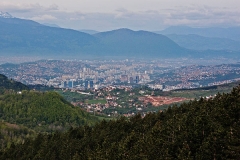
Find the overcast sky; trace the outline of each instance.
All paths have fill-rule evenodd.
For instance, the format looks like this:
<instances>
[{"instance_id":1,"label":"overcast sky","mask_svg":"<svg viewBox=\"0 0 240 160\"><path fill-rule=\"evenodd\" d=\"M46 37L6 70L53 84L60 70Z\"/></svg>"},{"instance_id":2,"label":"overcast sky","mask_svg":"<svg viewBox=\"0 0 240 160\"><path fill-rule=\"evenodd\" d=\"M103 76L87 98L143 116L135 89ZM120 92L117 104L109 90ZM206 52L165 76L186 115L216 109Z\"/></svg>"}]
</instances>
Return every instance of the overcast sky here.
<instances>
[{"instance_id":1,"label":"overcast sky","mask_svg":"<svg viewBox=\"0 0 240 160\"><path fill-rule=\"evenodd\" d=\"M47 23L56 24L62 27L76 29L89 29L101 31L111 30L121 28L129 28L135 30L139 30L158 31L170 26L183 25L194 27L209 27L218 26L223 27L240 26L240 0L43 0L39 1L31 0L1 0L0 5L0 11L8 12L15 17L34 20L40 23Z\"/></svg>"}]
</instances>

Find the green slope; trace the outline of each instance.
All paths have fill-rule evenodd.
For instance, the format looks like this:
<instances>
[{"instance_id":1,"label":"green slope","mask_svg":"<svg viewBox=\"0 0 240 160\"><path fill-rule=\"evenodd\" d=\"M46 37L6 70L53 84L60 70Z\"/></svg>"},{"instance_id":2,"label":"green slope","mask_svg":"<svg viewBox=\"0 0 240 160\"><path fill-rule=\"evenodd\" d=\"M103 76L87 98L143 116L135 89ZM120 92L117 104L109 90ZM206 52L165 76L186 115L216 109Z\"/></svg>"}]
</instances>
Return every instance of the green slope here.
<instances>
[{"instance_id":1,"label":"green slope","mask_svg":"<svg viewBox=\"0 0 240 160\"><path fill-rule=\"evenodd\" d=\"M98 120L98 118L91 115L77 107L75 107L68 102L61 96L55 92L41 92L29 90L27 86L19 82L13 80L9 80L6 76L0 74L0 140L1 144L0 148L10 147L10 145L12 142L16 144L24 142L26 138L32 138L36 137L38 133L48 132L63 131L67 130L71 127L77 127L83 125L91 125L95 124Z\"/></svg>"},{"instance_id":2,"label":"green slope","mask_svg":"<svg viewBox=\"0 0 240 160\"><path fill-rule=\"evenodd\" d=\"M80 108L72 106L70 103L63 99L60 95L55 92L45 92L45 93L30 91L25 91L20 94L6 94L0 98L0 118L10 123L20 124L28 127L33 129L37 131L47 131L64 130L70 126L91 125L95 123L96 119L80 109Z\"/></svg>"},{"instance_id":3,"label":"green slope","mask_svg":"<svg viewBox=\"0 0 240 160\"><path fill-rule=\"evenodd\" d=\"M89 125L93 125L97 120L97 118L91 116L87 113L83 111L79 108L72 105L56 92L39 92L30 90L27 86L19 82L13 80L9 80L6 76L0 74L0 94L2 94L0 97L0 119L13 124L22 125L41 132L46 131L64 130L72 126ZM19 92L16 91L23 91Z\"/></svg>"},{"instance_id":4,"label":"green slope","mask_svg":"<svg viewBox=\"0 0 240 160\"><path fill-rule=\"evenodd\" d=\"M240 86L233 89L231 93L227 94L218 95L213 99L201 99L182 104L180 107L174 106L163 112L149 114L142 118L140 114L128 120L123 118L118 120L109 122L103 121L93 127L80 127L75 129L71 129L65 133L57 133L50 135L40 135L33 141L26 141L23 145L13 146L8 150L1 152L0 159L14 159L15 156L19 159L109 159L238 159L240 156L240 105Z\"/></svg>"},{"instance_id":5,"label":"green slope","mask_svg":"<svg viewBox=\"0 0 240 160\"><path fill-rule=\"evenodd\" d=\"M15 144L24 143L24 141L28 138L32 138L36 136L36 132L26 127L20 126L15 124L11 124L6 122L0 122L0 144L1 144L0 148L2 149L10 147L10 146L13 142Z\"/></svg>"}]
</instances>

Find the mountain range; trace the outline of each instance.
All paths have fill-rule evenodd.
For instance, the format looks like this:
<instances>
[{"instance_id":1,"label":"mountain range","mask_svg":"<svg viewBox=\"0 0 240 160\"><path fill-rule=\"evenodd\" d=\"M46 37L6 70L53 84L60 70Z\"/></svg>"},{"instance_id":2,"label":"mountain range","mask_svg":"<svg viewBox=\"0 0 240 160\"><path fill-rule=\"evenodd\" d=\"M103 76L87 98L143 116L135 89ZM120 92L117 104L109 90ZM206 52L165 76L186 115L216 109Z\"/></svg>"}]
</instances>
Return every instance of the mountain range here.
<instances>
[{"instance_id":1,"label":"mountain range","mask_svg":"<svg viewBox=\"0 0 240 160\"><path fill-rule=\"evenodd\" d=\"M170 27L161 31L154 32L156 33L166 35L171 34L186 35L193 34L205 37L216 38L225 38L234 40L239 41L240 41L240 27L236 27L222 28L218 27L204 28L195 28L184 26L174 26Z\"/></svg>"},{"instance_id":2,"label":"mountain range","mask_svg":"<svg viewBox=\"0 0 240 160\"><path fill-rule=\"evenodd\" d=\"M195 35L195 33L204 33L203 29L196 30L198 29L185 28L181 29L173 28L169 28L161 32L135 31L128 29L120 29L104 32L94 32L87 30L79 31L46 25L43 25L34 21L24 19L14 18L10 15L7 19L6 13L1 12L0 21L0 51L1 55L12 56L32 56L36 55L44 57L49 57L49 56L61 58L62 57L87 58L119 57L146 58L171 58L194 57L200 57L216 55L230 55L225 53L231 53L231 55L238 56L239 46L238 37L231 33L235 31L238 36L238 29L225 34L221 37L216 39L217 36L213 37L203 37L204 34ZM219 33L226 30L220 29L215 33ZM212 30L205 29L209 32ZM183 33L188 35L182 35Z\"/></svg>"},{"instance_id":3,"label":"mountain range","mask_svg":"<svg viewBox=\"0 0 240 160\"><path fill-rule=\"evenodd\" d=\"M177 34L167 34L166 36L171 39L178 44L183 47L188 49L197 50L210 50L208 49L215 50L227 50L236 51L240 51L240 41L235 40L226 38L210 37L206 37L195 34L189 34L185 35Z\"/></svg>"},{"instance_id":4,"label":"mountain range","mask_svg":"<svg viewBox=\"0 0 240 160\"><path fill-rule=\"evenodd\" d=\"M181 47L170 39L165 36L145 31L134 31L127 29L119 29L117 30L116 30L94 34L93 36L99 39L101 41L100 42L97 46L97 50L95 51L104 55L106 53L113 56L117 56L121 55L124 56L135 57L139 56L142 57L146 56L153 57L162 57L166 58L169 57L173 58L176 57L187 56L187 52L189 51Z\"/></svg>"},{"instance_id":5,"label":"mountain range","mask_svg":"<svg viewBox=\"0 0 240 160\"><path fill-rule=\"evenodd\" d=\"M76 51L77 53L83 47L91 44L96 42L96 38L88 34L73 30L46 26L30 20L26 20L15 18L0 18L0 27L1 25L0 34L1 35L0 40L1 41L0 48L2 53L25 54L54 54L72 52Z\"/></svg>"},{"instance_id":6,"label":"mountain range","mask_svg":"<svg viewBox=\"0 0 240 160\"><path fill-rule=\"evenodd\" d=\"M99 31L93 30L83 29L78 31L86 33L88 34L92 34L90 35L94 34L99 33Z\"/></svg>"}]
</instances>

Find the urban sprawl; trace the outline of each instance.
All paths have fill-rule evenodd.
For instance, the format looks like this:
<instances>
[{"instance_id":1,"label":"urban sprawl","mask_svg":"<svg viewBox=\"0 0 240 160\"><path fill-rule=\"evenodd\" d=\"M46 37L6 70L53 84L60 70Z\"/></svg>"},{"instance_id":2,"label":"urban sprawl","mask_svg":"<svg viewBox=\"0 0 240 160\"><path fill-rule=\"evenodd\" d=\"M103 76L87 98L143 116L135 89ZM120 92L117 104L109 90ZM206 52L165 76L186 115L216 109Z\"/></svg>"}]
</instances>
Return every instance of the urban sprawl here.
<instances>
[{"instance_id":1,"label":"urban sprawl","mask_svg":"<svg viewBox=\"0 0 240 160\"><path fill-rule=\"evenodd\" d=\"M185 89L194 88L217 85L232 82L238 80L240 76L240 64L237 63L233 64L211 65L194 65L192 64L188 65L183 61L166 61L168 60L161 61L156 60L152 61L136 60L130 60L126 59L124 60L83 60L79 61L55 60L41 60L33 62L27 62L19 64L4 64L0 65L0 72L17 81L32 85L40 84L43 85L52 86L56 88L65 88L82 90L91 89L97 89L109 86L118 85L135 86L142 85L146 85L153 89L159 89L165 91L180 89Z\"/></svg>"}]
</instances>

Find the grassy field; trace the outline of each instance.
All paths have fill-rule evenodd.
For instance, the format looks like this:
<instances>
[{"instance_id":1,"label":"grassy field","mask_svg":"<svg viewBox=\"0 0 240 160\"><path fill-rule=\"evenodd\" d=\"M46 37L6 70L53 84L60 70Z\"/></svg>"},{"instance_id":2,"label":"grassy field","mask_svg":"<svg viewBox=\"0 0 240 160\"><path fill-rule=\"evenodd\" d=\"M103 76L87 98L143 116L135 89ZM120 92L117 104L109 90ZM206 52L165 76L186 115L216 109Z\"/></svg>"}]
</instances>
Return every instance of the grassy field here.
<instances>
[{"instance_id":1,"label":"grassy field","mask_svg":"<svg viewBox=\"0 0 240 160\"><path fill-rule=\"evenodd\" d=\"M96 114L94 115L91 114L91 116L96 117L100 120L98 121L106 120L107 121L117 119L114 117L110 117L103 115Z\"/></svg>"},{"instance_id":2,"label":"grassy field","mask_svg":"<svg viewBox=\"0 0 240 160\"><path fill-rule=\"evenodd\" d=\"M108 102L104 99L95 99L93 100L87 100L86 103L91 104L105 104Z\"/></svg>"},{"instance_id":3,"label":"grassy field","mask_svg":"<svg viewBox=\"0 0 240 160\"><path fill-rule=\"evenodd\" d=\"M66 91L59 90L55 90L55 91L64 97L67 101L71 102L82 101L82 102L86 100L84 99L90 99L94 96L90 95L86 95L80 94L76 92Z\"/></svg>"}]
</instances>

